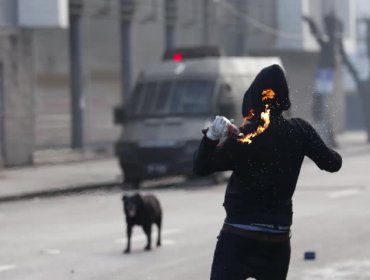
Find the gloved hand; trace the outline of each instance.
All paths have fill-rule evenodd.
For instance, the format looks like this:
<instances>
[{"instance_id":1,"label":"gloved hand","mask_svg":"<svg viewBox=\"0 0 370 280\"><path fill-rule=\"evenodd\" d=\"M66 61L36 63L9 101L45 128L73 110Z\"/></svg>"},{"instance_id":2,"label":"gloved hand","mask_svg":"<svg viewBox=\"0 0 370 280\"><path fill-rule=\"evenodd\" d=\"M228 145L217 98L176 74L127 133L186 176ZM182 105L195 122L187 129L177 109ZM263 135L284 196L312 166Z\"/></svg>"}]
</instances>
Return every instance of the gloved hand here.
<instances>
[{"instance_id":1,"label":"gloved hand","mask_svg":"<svg viewBox=\"0 0 370 280\"><path fill-rule=\"evenodd\" d=\"M228 134L228 126L232 124L231 123L226 117L222 116L216 116L214 120L208 130L206 134L207 138L208 138L215 141Z\"/></svg>"}]
</instances>

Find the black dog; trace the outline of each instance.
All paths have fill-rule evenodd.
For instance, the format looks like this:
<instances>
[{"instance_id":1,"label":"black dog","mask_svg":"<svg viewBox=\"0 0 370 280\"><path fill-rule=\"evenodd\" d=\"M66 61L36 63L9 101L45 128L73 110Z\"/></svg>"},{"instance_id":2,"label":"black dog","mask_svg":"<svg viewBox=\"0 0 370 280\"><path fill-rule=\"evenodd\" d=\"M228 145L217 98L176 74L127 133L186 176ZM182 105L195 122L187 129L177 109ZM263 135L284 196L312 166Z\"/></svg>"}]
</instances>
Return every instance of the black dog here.
<instances>
[{"instance_id":1,"label":"black dog","mask_svg":"<svg viewBox=\"0 0 370 280\"><path fill-rule=\"evenodd\" d=\"M145 233L147 237L147 244L144 250L151 250L151 232L152 224L155 223L158 228L158 233L157 246L161 246L161 234L162 212L161 206L158 200L155 196L151 195L141 195L137 193L132 196L125 195L122 197L123 203L124 212L126 217L127 231L127 245L126 249L123 253L130 253L131 247L131 241L132 229L134 225L138 225L142 226Z\"/></svg>"}]
</instances>

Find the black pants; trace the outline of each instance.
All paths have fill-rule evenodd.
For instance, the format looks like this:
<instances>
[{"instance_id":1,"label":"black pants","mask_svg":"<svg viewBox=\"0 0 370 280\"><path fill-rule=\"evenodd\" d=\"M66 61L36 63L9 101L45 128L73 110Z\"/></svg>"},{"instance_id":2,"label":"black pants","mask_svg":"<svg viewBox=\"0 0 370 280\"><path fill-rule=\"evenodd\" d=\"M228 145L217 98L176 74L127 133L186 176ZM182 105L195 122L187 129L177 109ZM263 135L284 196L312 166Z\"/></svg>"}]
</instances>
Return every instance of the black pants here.
<instances>
[{"instance_id":1,"label":"black pants","mask_svg":"<svg viewBox=\"0 0 370 280\"><path fill-rule=\"evenodd\" d=\"M279 242L273 242L256 240L228 232L221 231L216 246L211 273L211 280L244 280L250 277L260 280L285 280L287 275L290 259L290 240Z\"/></svg>"}]
</instances>

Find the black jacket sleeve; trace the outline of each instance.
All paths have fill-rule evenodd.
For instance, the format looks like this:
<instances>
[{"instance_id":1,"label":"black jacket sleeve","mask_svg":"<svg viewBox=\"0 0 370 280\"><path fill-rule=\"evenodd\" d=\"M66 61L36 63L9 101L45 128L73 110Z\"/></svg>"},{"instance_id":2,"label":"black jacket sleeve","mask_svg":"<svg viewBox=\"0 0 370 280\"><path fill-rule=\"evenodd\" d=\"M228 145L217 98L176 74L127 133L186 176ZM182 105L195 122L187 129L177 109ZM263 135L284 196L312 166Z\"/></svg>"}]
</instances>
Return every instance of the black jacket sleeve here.
<instances>
[{"instance_id":1,"label":"black jacket sleeve","mask_svg":"<svg viewBox=\"0 0 370 280\"><path fill-rule=\"evenodd\" d=\"M305 153L310 159L314 161L319 168L331 172L336 172L341 168L342 164L342 157L335 151L327 146L321 138L315 129L307 122L302 119L296 119L298 120L303 132L305 140Z\"/></svg>"},{"instance_id":2,"label":"black jacket sleeve","mask_svg":"<svg viewBox=\"0 0 370 280\"><path fill-rule=\"evenodd\" d=\"M210 140L205 135L202 139L198 149L197 150L194 155L193 162L193 172L195 175L204 176L208 175L217 171L223 171L232 170L233 165L234 165L231 153L232 152L228 151L227 144L219 144L219 141Z\"/></svg>"}]
</instances>

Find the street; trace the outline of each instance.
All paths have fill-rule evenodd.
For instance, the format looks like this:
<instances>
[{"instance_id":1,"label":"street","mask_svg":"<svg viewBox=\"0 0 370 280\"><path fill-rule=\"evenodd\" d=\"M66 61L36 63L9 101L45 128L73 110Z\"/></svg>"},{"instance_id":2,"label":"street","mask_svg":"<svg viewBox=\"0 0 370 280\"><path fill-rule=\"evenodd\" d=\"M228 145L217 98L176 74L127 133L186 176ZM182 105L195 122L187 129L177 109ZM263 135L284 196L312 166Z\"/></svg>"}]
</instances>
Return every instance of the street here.
<instances>
[{"instance_id":1,"label":"street","mask_svg":"<svg viewBox=\"0 0 370 280\"><path fill-rule=\"evenodd\" d=\"M0 241L0 279L6 280L85 279L163 280L208 279L216 238L224 217L222 205L225 184L214 185L204 180L197 183L183 183L172 188L146 188L141 191L154 193L160 200L164 211L162 247L158 248L154 247L150 252L143 251L146 240L141 228L135 227L133 232L132 253L128 255L122 253L126 244L124 219L121 200L122 190L100 191L75 195L30 200L0 204L0 222L1 226ZM370 213L368 203L370 196L370 184L368 180L368 164L370 157L370 150L367 145L356 150L343 151L344 160L342 170L338 173L332 174L321 171L309 160L304 163L294 198L294 223L292 229L292 254L288 279L294 280L345 279L370 279ZM303 256L306 251L316 251L316 260L304 260ZM156 227L153 228L152 240L156 238Z\"/></svg>"}]
</instances>

